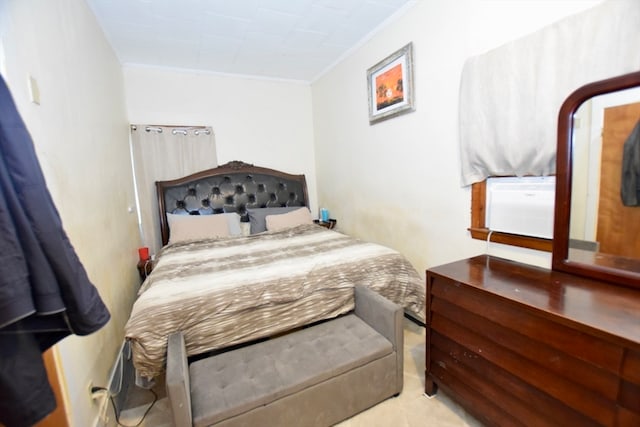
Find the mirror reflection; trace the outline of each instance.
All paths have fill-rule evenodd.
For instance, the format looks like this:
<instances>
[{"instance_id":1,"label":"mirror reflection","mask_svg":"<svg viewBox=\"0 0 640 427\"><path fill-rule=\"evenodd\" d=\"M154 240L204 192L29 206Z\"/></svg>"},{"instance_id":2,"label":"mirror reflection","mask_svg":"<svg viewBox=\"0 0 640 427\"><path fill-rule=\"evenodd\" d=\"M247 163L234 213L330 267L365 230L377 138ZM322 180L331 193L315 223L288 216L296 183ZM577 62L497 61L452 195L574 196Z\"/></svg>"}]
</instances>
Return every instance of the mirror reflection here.
<instances>
[{"instance_id":1,"label":"mirror reflection","mask_svg":"<svg viewBox=\"0 0 640 427\"><path fill-rule=\"evenodd\" d=\"M614 255L623 259L640 259L640 201L635 199L635 193L640 187L640 183L635 182L633 174L624 173L635 167L640 168L640 153L640 86L590 98L579 107L574 115L574 127L572 133L572 174L571 207L569 237L569 260L598 263L598 258ZM635 143L637 151L631 149Z\"/></svg>"}]
</instances>

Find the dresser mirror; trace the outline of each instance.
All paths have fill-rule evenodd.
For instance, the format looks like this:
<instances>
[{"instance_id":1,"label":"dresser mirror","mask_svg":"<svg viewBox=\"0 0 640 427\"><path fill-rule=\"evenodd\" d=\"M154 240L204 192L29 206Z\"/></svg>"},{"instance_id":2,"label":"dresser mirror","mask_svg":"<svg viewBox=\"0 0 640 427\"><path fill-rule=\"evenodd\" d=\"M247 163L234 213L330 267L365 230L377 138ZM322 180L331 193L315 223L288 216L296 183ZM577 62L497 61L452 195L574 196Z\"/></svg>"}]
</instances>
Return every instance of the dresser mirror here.
<instances>
[{"instance_id":1,"label":"dresser mirror","mask_svg":"<svg viewBox=\"0 0 640 427\"><path fill-rule=\"evenodd\" d=\"M640 192L640 183L624 178L623 171L633 170L633 162L623 152L625 142L631 140L632 132L640 120L640 71L586 85L571 94L562 105L559 115L558 131L556 193L552 269L603 280L618 284L640 288L640 201L635 202L628 197L630 187Z\"/></svg>"}]
</instances>

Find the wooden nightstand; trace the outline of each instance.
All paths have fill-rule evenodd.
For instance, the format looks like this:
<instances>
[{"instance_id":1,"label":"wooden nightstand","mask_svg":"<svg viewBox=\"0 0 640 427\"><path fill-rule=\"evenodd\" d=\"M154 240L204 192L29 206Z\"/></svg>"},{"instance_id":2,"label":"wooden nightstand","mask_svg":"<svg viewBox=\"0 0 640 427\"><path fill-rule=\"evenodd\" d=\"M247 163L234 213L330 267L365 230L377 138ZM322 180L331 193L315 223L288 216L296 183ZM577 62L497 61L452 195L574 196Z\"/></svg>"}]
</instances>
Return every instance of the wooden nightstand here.
<instances>
[{"instance_id":1,"label":"wooden nightstand","mask_svg":"<svg viewBox=\"0 0 640 427\"><path fill-rule=\"evenodd\" d=\"M331 229L335 228L337 221L336 219L329 219L328 221L314 220L314 223L321 226L326 228Z\"/></svg>"},{"instance_id":2,"label":"wooden nightstand","mask_svg":"<svg viewBox=\"0 0 640 427\"><path fill-rule=\"evenodd\" d=\"M143 261L142 260L138 262L137 267L140 276L143 281L144 281L149 274L150 274L153 269L153 261L154 260L150 259L149 260Z\"/></svg>"}]
</instances>

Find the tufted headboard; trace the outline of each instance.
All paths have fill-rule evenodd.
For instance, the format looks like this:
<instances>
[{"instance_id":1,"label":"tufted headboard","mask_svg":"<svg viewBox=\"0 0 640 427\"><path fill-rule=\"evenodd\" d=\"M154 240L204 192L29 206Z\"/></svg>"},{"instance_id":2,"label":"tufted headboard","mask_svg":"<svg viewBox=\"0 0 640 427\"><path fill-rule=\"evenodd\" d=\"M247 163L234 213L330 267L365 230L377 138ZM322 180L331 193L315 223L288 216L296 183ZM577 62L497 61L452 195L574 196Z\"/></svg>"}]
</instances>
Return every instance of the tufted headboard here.
<instances>
[{"instance_id":1,"label":"tufted headboard","mask_svg":"<svg viewBox=\"0 0 640 427\"><path fill-rule=\"evenodd\" d=\"M243 221L248 221L247 208L283 207L288 206L308 206L308 199L305 175L295 175L238 161L232 161L218 167L173 180L156 182L162 242L165 246L169 239L169 230L166 213L212 214L227 212L236 212L241 216Z\"/></svg>"}]
</instances>

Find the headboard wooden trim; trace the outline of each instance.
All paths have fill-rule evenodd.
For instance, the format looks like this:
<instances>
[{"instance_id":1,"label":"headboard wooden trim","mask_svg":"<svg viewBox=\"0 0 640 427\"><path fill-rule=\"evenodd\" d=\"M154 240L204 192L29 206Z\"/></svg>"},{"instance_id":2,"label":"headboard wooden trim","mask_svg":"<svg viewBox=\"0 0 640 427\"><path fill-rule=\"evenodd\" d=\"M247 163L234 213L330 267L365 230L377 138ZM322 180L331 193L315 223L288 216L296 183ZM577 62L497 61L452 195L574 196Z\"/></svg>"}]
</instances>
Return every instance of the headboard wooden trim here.
<instances>
[{"instance_id":1,"label":"headboard wooden trim","mask_svg":"<svg viewBox=\"0 0 640 427\"><path fill-rule=\"evenodd\" d=\"M291 206L308 206L308 196L305 175L296 175L268 168L256 166L240 161L232 161L220 166L176 179L156 182L162 244L167 245L169 238L169 230L166 212L198 214L200 210L206 210L210 213L237 212L247 221L247 208Z\"/></svg>"}]
</instances>

